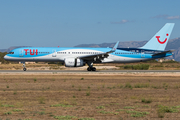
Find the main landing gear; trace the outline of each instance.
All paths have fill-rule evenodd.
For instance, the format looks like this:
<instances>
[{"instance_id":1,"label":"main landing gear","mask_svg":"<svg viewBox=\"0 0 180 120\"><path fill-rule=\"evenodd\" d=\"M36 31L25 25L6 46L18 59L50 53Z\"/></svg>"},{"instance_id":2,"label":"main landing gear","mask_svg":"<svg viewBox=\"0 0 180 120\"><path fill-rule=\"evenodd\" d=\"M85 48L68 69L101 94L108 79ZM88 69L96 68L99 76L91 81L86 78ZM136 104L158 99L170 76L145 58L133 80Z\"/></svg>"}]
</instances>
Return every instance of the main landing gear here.
<instances>
[{"instance_id":1,"label":"main landing gear","mask_svg":"<svg viewBox=\"0 0 180 120\"><path fill-rule=\"evenodd\" d=\"M21 62L23 63L23 71L27 71L26 70L25 62Z\"/></svg>"},{"instance_id":2,"label":"main landing gear","mask_svg":"<svg viewBox=\"0 0 180 120\"><path fill-rule=\"evenodd\" d=\"M96 69L97 68L93 67L93 62L89 62L87 63L89 67L88 66L87 71L96 71Z\"/></svg>"},{"instance_id":3,"label":"main landing gear","mask_svg":"<svg viewBox=\"0 0 180 120\"><path fill-rule=\"evenodd\" d=\"M96 68L94 67L89 67L88 66L87 71L96 71Z\"/></svg>"}]
</instances>

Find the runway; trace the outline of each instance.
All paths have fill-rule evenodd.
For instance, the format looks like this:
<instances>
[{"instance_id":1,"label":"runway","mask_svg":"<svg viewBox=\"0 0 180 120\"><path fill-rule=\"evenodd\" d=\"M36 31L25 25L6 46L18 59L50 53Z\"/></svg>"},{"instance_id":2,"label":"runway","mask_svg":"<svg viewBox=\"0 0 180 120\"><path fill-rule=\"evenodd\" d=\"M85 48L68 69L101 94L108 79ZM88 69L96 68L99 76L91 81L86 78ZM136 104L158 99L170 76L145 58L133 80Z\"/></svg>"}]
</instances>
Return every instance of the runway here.
<instances>
[{"instance_id":1,"label":"runway","mask_svg":"<svg viewBox=\"0 0 180 120\"><path fill-rule=\"evenodd\" d=\"M21 70L0 70L0 73L180 73L180 70L100 70L94 71L78 70L29 70L25 71Z\"/></svg>"}]
</instances>

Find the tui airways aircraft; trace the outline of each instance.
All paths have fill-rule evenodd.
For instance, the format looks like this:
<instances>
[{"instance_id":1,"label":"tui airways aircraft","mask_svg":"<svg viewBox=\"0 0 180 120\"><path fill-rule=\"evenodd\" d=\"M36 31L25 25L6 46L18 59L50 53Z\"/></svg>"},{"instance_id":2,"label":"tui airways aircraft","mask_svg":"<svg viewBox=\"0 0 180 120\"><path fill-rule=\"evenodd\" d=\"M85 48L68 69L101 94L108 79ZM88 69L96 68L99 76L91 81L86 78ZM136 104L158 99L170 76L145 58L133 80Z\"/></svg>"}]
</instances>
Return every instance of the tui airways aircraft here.
<instances>
[{"instance_id":1,"label":"tui airways aircraft","mask_svg":"<svg viewBox=\"0 0 180 120\"><path fill-rule=\"evenodd\" d=\"M113 48L78 48L74 47L70 48L48 47L28 47L18 48L11 51L5 56L4 57L5 60L12 61L19 61L23 63L23 70L26 71L25 62L27 61L31 61L58 62L62 62L64 63L66 67L80 67L85 65L86 63L89 67L86 69L89 71L96 71L96 67L93 67L93 63L121 63L140 62L155 59L170 56L172 55L173 50L164 51L171 33L174 26L174 23L166 23L161 30L154 35L143 47L137 48L117 48L119 43L118 41Z\"/></svg>"}]
</instances>

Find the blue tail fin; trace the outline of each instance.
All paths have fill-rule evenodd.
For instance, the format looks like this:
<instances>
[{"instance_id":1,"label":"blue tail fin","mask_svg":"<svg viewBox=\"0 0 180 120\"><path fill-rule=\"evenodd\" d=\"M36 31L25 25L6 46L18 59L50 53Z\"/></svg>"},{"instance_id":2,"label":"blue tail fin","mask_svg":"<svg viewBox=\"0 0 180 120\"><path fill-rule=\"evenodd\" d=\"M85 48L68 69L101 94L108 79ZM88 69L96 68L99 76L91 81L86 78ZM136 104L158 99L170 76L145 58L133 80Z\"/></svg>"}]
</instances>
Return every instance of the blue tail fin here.
<instances>
[{"instance_id":1,"label":"blue tail fin","mask_svg":"<svg viewBox=\"0 0 180 120\"><path fill-rule=\"evenodd\" d=\"M161 30L156 33L143 47L140 48L144 49L148 49L155 50L164 51L170 36L173 28L174 27L174 23L166 23Z\"/></svg>"}]
</instances>

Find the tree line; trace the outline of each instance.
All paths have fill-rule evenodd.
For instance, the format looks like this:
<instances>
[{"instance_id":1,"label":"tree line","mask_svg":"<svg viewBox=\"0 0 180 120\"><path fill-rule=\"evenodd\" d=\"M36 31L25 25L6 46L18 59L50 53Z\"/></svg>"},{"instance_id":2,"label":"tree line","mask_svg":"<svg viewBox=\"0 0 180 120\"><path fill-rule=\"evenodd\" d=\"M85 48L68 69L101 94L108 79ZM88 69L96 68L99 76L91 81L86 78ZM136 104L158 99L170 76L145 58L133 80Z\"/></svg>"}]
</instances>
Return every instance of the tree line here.
<instances>
[{"instance_id":1,"label":"tree line","mask_svg":"<svg viewBox=\"0 0 180 120\"><path fill-rule=\"evenodd\" d=\"M4 57L7 53L8 52L0 52L0 62L3 64L7 64L11 62L5 60Z\"/></svg>"}]
</instances>

